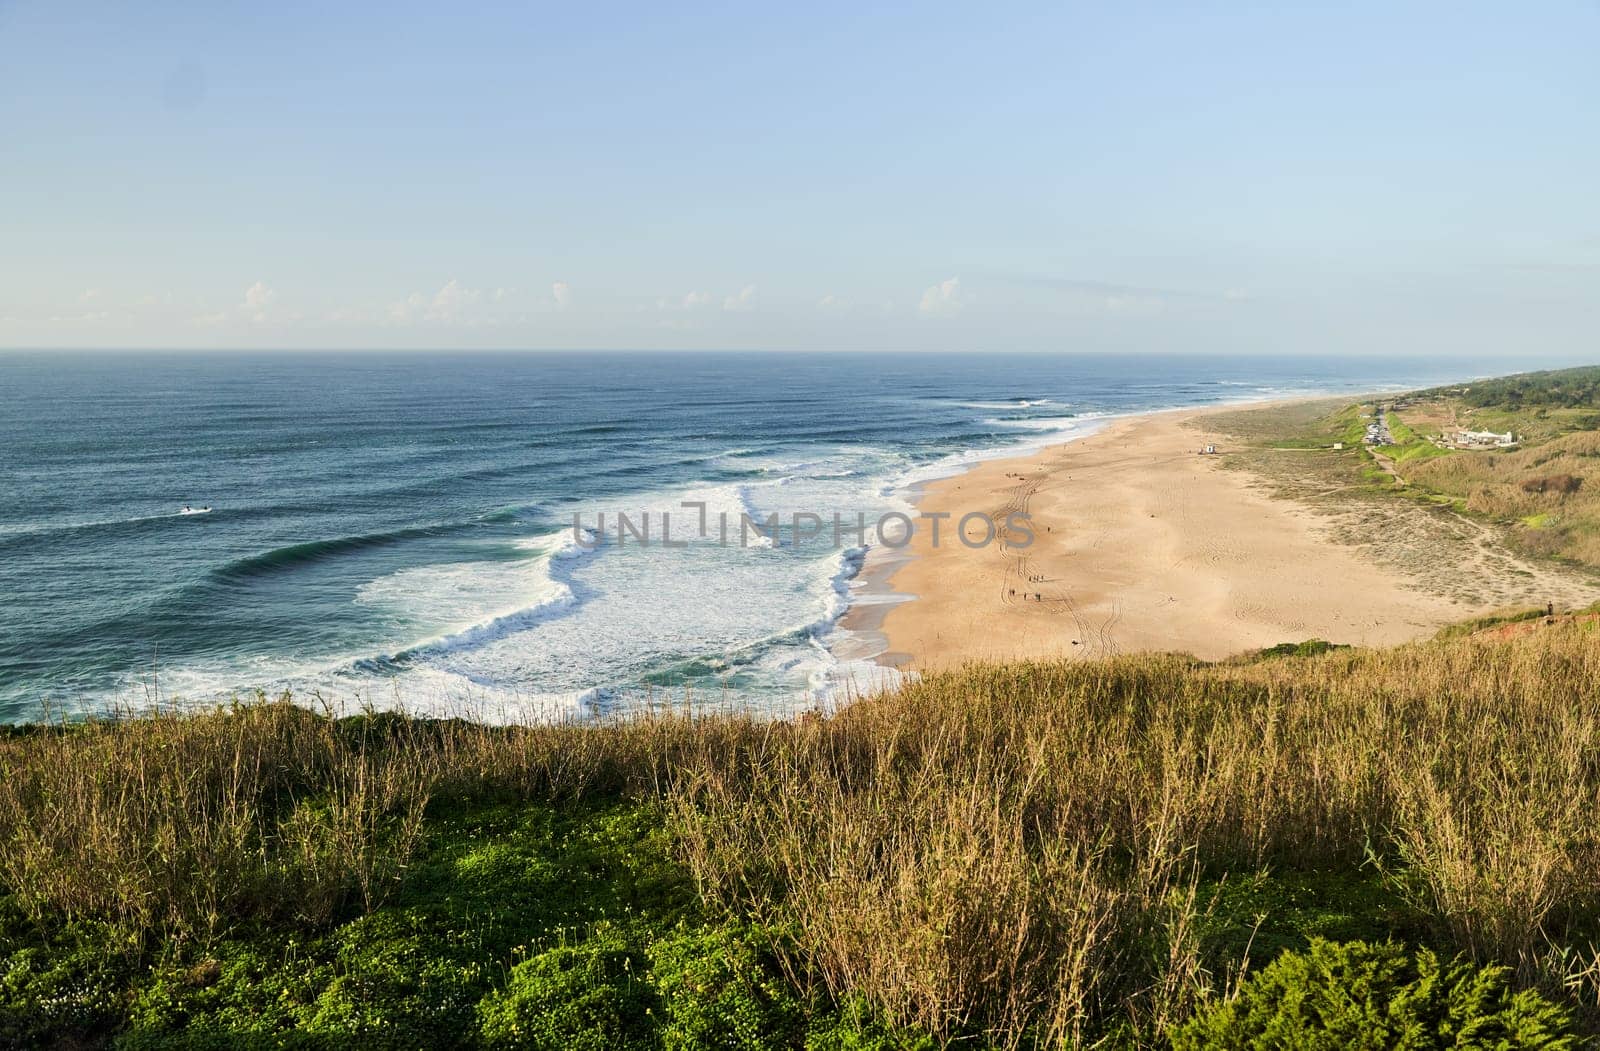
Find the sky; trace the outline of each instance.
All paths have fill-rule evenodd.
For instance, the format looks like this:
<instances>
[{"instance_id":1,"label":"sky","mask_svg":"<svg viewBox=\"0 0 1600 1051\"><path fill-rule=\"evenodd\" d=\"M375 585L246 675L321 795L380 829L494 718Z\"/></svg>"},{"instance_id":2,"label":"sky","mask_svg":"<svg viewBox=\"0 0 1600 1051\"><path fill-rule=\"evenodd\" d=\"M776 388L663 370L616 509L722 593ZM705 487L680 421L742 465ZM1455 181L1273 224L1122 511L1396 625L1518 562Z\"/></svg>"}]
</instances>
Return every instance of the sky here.
<instances>
[{"instance_id":1,"label":"sky","mask_svg":"<svg viewBox=\"0 0 1600 1051\"><path fill-rule=\"evenodd\" d=\"M1600 360L1600 2L1490 3L606 4L0 2L0 348L671 348L1497 355Z\"/></svg>"}]
</instances>

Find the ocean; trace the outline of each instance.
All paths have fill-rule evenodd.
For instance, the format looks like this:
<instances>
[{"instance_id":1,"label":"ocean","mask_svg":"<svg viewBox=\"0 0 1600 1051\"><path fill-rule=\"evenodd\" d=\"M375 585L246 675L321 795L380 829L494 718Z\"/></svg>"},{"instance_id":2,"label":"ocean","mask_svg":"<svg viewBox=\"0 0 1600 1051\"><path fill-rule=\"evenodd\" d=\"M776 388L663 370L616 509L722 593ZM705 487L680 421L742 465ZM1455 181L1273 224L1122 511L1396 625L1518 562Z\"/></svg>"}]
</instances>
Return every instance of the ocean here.
<instances>
[{"instance_id":1,"label":"ocean","mask_svg":"<svg viewBox=\"0 0 1600 1051\"><path fill-rule=\"evenodd\" d=\"M1492 365L1437 360L796 353L190 354L0 353L0 720L179 701L198 703L290 691L301 701L517 718L575 718L642 704L735 705L778 712L825 704L879 674L838 621L852 599L871 524L888 512L908 513L916 485L978 459L1068 439L1117 414L1299 394L1409 388L1498 371ZM820 537L796 537L790 524L797 511L827 522ZM618 512L654 528L653 544L616 529ZM739 526L777 513L782 524L772 538ZM832 515L869 530L833 543ZM659 544L663 513L680 547Z\"/></svg>"}]
</instances>

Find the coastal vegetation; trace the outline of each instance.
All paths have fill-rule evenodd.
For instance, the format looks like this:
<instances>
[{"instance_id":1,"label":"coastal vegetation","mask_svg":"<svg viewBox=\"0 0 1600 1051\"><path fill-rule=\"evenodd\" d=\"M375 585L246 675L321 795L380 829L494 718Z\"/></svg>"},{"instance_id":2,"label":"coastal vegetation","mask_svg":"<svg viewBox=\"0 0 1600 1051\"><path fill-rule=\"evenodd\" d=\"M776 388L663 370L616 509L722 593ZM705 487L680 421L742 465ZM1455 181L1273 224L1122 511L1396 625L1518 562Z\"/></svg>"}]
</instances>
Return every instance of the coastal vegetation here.
<instances>
[{"instance_id":1,"label":"coastal vegetation","mask_svg":"<svg viewBox=\"0 0 1600 1051\"><path fill-rule=\"evenodd\" d=\"M656 714L583 725L507 726L379 713L340 718L268 697L212 711L29 725L0 738L0 1041L10 1046L743 1048L1443 1046L1569 1047L1600 1032L1600 844L1592 819L1600 800L1600 650L1589 618L1515 618L1384 651L1305 645L1213 665L1174 655L968 666L799 720Z\"/></svg>"},{"instance_id":2,"label":"coastal vegetation","mask_svg":"<svg viewBox=\"0 0 1600 1051\"><path fill-rule=\"evenodd\" d=\"M1524 373L1476 381L1462 388L1441 388L1428 394L1454 394L1465 404L1476 409L1578 409L1600 414L1600 366L1585 366L1573 368Z\"/></svg>"},{"instance_id":3,"label":"coastal vegetation","mask_svg":"<svg viewBox=\"0 0 1600 1051\"><path fill-rule=\"evenodd\" d=\"M1600 484L1584 487L1600 462L1600 366L1510 376L1354 404L1316 402L1224 414L1209 421L1252 444L1236 462L1303 496L1337 489L1341 498L1396 498L1466 516L1500 531L1520 554L1558 559L1580 568L1600 568ZM1448 439L1460 430L1514 434L1516 445L1506 448L1454 448ZM1373 449L1363 441L1365 427L1382 405L1391 443ZM1301 449L1314 454L1291 463L1270 453Z\"/></svg>"}]
</instances>

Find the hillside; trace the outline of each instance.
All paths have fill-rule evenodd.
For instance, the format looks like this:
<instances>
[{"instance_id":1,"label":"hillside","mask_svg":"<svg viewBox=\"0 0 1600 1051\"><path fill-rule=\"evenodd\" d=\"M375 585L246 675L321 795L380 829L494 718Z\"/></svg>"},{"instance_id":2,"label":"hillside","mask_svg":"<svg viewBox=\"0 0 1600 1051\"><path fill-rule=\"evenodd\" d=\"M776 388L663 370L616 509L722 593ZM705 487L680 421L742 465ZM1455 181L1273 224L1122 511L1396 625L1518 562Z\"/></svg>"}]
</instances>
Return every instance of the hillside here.
<instances>
[{"instance_id":1,"label":"hillside","mask_svg":"<svg viewBox=\"0 0 1600 1051\"><path fill-rule=\"evenodd\" d=\"M1175 656L969 667L794 724L725 716L515 729L378 714L337 721L276 700L207 713L19 729L0 742L0 1040L15 1046L864 1047L1130 1045L1216 1046L1261 1024L1334 1025L1280 1017L1286 993L1402 1004L1432 1027L1471 1024L1513 1046L1569 1046L1572 1027L1595 1033L1600 853L1592 818L1600 798L1600 652L1591 618L1559 618L1507 632L1481 623L1442 639L1378 652L1303 646L1211 666ZM1385 978L1355 994L1342 984L1350 967L1378 966Z\"/></svg>"},{"instance_id":2,"label":"hillside","mask_svg":"<svg viewBox=\"0 0 1600 1051\"><path fill-rule=\"evenodd\" d=\"M1600 460L1600 368L1580 368L1482 381L1466 387L1424 392L1398 406L1392 415L1408 422L1417 442L1428 442L1437 452L1405 471L1406 482L1452 502L1454 506L1505 525L1518 546L1531 553L1553 556L1591 566L1600 566L1600 487L1592 483ZM1450 433L1463 429L1513 434L1517 445L1512 448L1487 450L1439 449Z\"/></svg>"},{"instance_id":3,"label":"hillside","mask_svg":"<svg viewBox=\"0 0 1600 1051\"><path fill-rule=\"evenodd\" d=\"M1600 484L1593 479L1600 470L1600 366L1515 375L1388 397L1344 407L1313 421L1302 419L1274 439L1315 445L1342 441L1351 464L1365 465L1359 476L1346 472L1350 481L1397 491L1411 499L1439 504L1501 528L1515 549L1530 555L1555 558L1589 568L1600 567ZM1462 433L1511 435L1505 447L1463 448ZM1374 446L1363 441L1364 428L1382 412L1391 441Z\"/></svg>"}]
</instances>

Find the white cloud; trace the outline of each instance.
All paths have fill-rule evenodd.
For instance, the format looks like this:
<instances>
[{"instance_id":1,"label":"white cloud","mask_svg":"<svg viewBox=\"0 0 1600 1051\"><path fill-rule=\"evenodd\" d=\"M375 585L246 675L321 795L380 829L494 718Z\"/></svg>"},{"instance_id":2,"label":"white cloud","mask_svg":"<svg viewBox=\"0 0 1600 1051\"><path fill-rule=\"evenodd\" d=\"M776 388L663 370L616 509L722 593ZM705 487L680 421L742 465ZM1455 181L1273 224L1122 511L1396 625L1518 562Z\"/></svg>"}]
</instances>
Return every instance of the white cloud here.
<instances>
[{"instance_id":1,"label":"white cloud","mask_svg":"<svg viewBox=\"0 0 1600 1051\"><path fill-rule=\"evenodd\" d=\"M278 293L261 281L257 281L245 291L243 304L247 309L256 310L262 310L274 302Z\"/></svg>"},{"instance_id":2,"label":"white cloud","mask_svg":"<svg viewBox=\"0 0 1600 1051\"><path fill-rule=\"evenodd\" d=\"M551 287L551 294L558 308L565 309L571 303L571 290L569 284L564 281L555 281Z\"/></svg>"},{"instance_id":3,"label":"white cloud","mask_svg":"<svg viewBox=\"0 0 1600 1051\"><path fill-rule=\"evenodd\" d=\"M419 293L413 292L403 299L390 305L387 312L392 321L403 323L408 322L422 310L426 303L425 298Z\"/></svg>"},{"instance_id":4,"label":"white cloud","mask_svg":"<svg viewBox=\"0 0 1600 1051\"><path fill-rule=\"evenodd\" d=\"M482 291L463 286L453 277L435 294L428 310L423 316L424 320L433 321L451 321L458 317L464 308L477 304L482 298Z\"/></svg>"},{"instance_id":5,"label":"white cloud","mask_svg":"<svg viewBox=\"0 0 1600 1051\"><path fill-rule=\"evenodd\" d=\"M921 313L929 315L945 315L952 314L959 310L963 303L960 293L960 282L958 277L951 277L925 290L918 305Z\"/></svg>"},{"instance_id":6,"label":"white cloud","mask_svg":"<svg viewBox=\"0 0 1600 1051\"><path fill-rule=\"evenodd\" d=\"M496 294L486 295L483 290L462 285L457 279L452 278L430 296L415 291L387 308L388 317L393 323L406 324L416 321L435 323L475 323L481 319L473 309L486 300L501 298Z\"/></svg>"},{"instance_id":7,"label":"white cloud","mask_svg":"<svg viewBox=\"0 0 1600 1051\"><path fill-rule=\"evenodd\" d=\"M664 296L656 298L655 305L659 311L680 311L691 312L714 306L720 301L722 310L726 312L743 312L755 309L756 285L745 285L738 293L720 296L709 291L693 290L678 298Z\"/></svg>"},{"instance_id":8,"label":"white cloud","mask_svg":"<svg viewBox=\"0 0 1600 1051\"><path fill-rule=\"evenodd\" d=\"M263 282L258 280L244 292L241 308L249 319L257 323L266 322L268 309L277 298L277 292Z\"/></svg>"},{"instance_id":9,"label":"white cloud","mask_svg":"<svg viewBox=\"0 0 1600 1051\"><path fill-rule=\"evenodd\" d=\"M100 297L102 291L97 288L90 288L83 291L78 297L78 303L88 303Z\"/></svg>"},{"instance_id":10,"label":"white cloud","mask_svg":"<svg viewBox=\"0 0 1600 1051\"><path fill-rule=\"evenodd\" d=\"M825 310L833 308L839 305L839 301L832 293L822 296L817 303L817 308L821 310Z\"/></svg>"}]
</instances>

